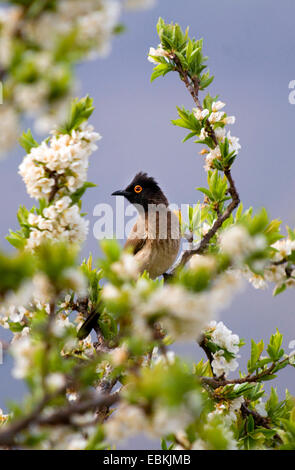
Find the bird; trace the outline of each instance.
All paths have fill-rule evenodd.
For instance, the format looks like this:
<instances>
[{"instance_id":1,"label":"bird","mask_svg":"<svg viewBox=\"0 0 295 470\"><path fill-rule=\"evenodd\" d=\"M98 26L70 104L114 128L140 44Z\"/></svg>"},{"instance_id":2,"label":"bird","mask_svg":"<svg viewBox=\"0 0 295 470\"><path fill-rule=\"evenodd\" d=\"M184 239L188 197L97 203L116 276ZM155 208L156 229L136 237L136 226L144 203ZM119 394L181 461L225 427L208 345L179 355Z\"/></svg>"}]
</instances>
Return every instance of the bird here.
<instances>
[{"instance_id":1,"label":"bird","mask_svg":"<svg viewBox=\"0 0 295 470\"><path fill-rule=\"evenodd\" d=\"M111 196L123 196L138 209L138 216L125 244L123 250L132 253L135 259L139 274L147 272L151 279L155 279L160 276L165 274L174 263L178 255L180 244L180 227L179 218L177 214L169 208L169 202L158 184L154 178L143 172L138 172L131 182L125 189L118 190L113 192ZM78 332L78 337L81 339L87 336L97 321L97 313L88 317Z\"/></svg>"},{"instance_id":2,"label":"bird","mask_svg":"<svg viewBox=\"0 0 295 470\"><path fill-rule=\"evenodd\" d=\"M124 246L124 250L132 252L137 262L138 268L140 273L147 272L152 280L165 273L172 266L176 259L179 250L180 242L179 217L174 212L169 209L169 204L167 199L160 187L153 177L149 177L147 173L139 172L128 186L123 190L119 190L112 193L113 196L123 196L138 209L139 214L135 224L132 229Z\"/></svg>"}]
</instances>

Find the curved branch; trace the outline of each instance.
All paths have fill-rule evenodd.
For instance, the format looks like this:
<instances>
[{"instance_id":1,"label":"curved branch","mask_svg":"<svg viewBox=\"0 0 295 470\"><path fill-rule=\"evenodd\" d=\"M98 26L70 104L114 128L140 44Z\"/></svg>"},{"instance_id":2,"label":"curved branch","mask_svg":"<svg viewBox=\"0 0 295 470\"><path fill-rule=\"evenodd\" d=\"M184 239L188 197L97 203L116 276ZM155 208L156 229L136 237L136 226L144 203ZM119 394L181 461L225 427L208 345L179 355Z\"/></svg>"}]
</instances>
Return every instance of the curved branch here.
<instances>
[{"instance_id":1,"label":"curved branch","mask_svg":"<svg viewBox=\"0 0 295 470\"><path fill-rule=\"evenodd\" d=\"M193 255L203 253L208 246L211 239L222 225L230 216L240 203L240 198L231 174L230 168L224 170L224 174L227 179L229 187L228 186L228 191L232 199L231 203L229 204L224 212L219 214L218 217L212 227L202 239L198 247L184 251L181 256L180 260L174 269L168 274L174 275L178 268L185 265ZM203 109L199 99L199 81L198 77L191 77L187 71L183 69L180 61L176 55L172 53L171 58L175 64L175 69L179 74L182 81L184 82L186 87L191 95L197 107L202 111ZM212 139L216 146L219 144L214 130L210 123L206 120L206 130L208 134Z\"/></svg>"},{"instance_id":2,"label":"curved branch","mask_svg":"<svg viewBox=\"0 0 295 470\"><path fill-rule=\"evenodd\" d=\"M78 402L59 409L55 412L48 416L42 416L41 414L46 406L54 397L50 395L45 396L42 400L31 413L29 416L16 421L10 425L4 427L2 431L0 431L0 447L8 446L12 446L16 445L16 438L19 433L27 429L32 424L43 426L56 425L64 425L71 424L71 420L74 415L80 414L106 406L109 407L120 399L119 393L115 393L111 395L97 394L94 398L86 400L82 402Z\"/></svg>"},{"instance_id":3,"label":"curved branch","mask_svg":"<svg viewBox=\"0 0 295 470\"><path fill-rule=\"evenodd\" d=\"M227 385L231 385L249 383L253 383L260 382L265 377L272 373L276 366L281 365L289 361L289 357L288 357L277 363L272 363L270 367L254 375L249 375L236 379L227 379L229 380L223 378L199 377L202 383L210 386L211 388L216 389L220 387L223 387Z\"/></svg>"}]
</instances>

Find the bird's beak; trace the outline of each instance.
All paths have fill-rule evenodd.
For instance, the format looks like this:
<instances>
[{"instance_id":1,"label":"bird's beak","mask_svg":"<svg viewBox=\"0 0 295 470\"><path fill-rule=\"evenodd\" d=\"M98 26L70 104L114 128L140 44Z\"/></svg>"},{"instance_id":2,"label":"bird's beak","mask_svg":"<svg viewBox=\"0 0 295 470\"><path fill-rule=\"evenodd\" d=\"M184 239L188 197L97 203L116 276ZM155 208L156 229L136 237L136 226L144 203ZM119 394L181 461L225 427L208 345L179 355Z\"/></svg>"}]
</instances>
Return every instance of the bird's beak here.
<instances>
[{"instance_id":1,"label":"bird's beak","mask_svg":"<svg viewBox=\"0 0 295 470\"><path fill-rule=\"evenodd\" d=\"M119 190L114 192L110 195L115 196L122 196L127 197L129 195L128 191L123 190Z\"/></svg>"}]
</instances>

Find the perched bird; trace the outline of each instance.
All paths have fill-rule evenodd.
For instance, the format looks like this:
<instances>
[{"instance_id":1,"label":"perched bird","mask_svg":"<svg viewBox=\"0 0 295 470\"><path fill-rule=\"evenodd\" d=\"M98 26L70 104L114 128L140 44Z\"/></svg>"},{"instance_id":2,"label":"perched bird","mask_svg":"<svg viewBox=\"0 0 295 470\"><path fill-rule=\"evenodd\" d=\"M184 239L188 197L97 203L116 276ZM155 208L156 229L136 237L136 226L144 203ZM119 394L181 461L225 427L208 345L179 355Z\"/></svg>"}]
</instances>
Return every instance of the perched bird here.
<instances>
[{"instance_id":1,"label":"perched bird","mask_svg":"<svg viewBox=\"0 0 295 470\"><path fill-rule=\"evenodd\" d=\"M113 196L124 196L130 203L134 204L138 211L138 217L134 226L129 235L124 247L124 250L132 252L137 262L139 273L147 272L152 279L164 274L172 266L176 259L179 250L180 242L180 231L179 218L174 212L170 210L168 201L155 179L140 171L134 178L130 184L123 190L119 190L112 193ZM99 313L93 313L86 320L78 332L78 337L81 339L85 338L96 324Z\"/></svg>"},{"instance_id":2,"label":"perched bird","mask_svg":"<svg viewBox=\"0 0 295 470\"><path fill-rule=\"evenodd\" d=\"M134 178L130 184L123 190L116 191L111 195L118 196L124 196L128 201L136 206L139 212L137 220L123 249L132 251L134 255L141 273L147 271L151 278L153 279L163 274L171 267L175 260L179 251L180 241L179 219L177 215L168 208L168 200L153 177L149 177L146 173L139 172Z\"/></svg>"}]
</instances>

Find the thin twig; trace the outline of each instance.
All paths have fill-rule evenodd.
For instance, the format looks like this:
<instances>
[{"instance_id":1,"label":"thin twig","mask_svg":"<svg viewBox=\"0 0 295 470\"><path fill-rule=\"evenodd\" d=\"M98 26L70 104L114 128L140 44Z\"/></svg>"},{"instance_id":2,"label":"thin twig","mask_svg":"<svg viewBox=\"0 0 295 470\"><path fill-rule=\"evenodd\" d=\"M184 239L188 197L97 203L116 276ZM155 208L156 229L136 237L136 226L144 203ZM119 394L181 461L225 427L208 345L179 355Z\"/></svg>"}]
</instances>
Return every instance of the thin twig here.
<instances>
[{"instance_id":1,"label":"thin twig","mask_svg":"<svg viewBox=\"0 0 295 470\"><path fill-rule=\"evenodd\" d=\"M40 417L36 420L36 424L43 425L41 426L50 425L71 424L71 420L74 415L86 413L88 411L96 410L98 408L105 407L105 406L109 407L115 403L119 401L120 397L119 393L115 393L111 394L99 394L94 398L84 401L79 402L57 410L56 412L49 416Z\"/></svg>"},{"instance_id":2,"label":"thin twig","mask_svg":"<svg viewBox=\"0 0 295 470\"><path fill-rule=\"evenodd\" d=\"M250 409L249 406L250 403L249 400L246 400L242 403L241 408L241 412L244 419L248 417L248 416L252 416L252 417L254 421L255 427L263 427L267 429L272 430L271 424L271 420L267 417L262 416L255 410ZM280 436L276 433L274 436L275 440L276 439L281 443L283 442Z\"/></svg>"},{"instance_id":3,"label":"thin twig","mask_svg":"<svg viewBox=\"0 0 295 470\"><path fill-rule=\"evenodd\" d=\"M216 377L215 373L213 372L212 363L213 359L213 355L211 351L208 347L207 344L207 340L204 334L202 336L198 342L199 345L204 351L210 364L211 370L214 378L215 377Z\"/></svg>"},{"instance_id":4,"label":"thin twig","mask_svg":"<svg viewBox=\"0 0 295 470\"><path fill-rule=\"evenodd\" d=\"M183 267L193 255L203 253L207 248L211 239L222 225L230 216L240 203L240 198L229 168L224 170L224 175L226 176L229 186L228 190L232 200L223 213L218 214L218 217L212 227L202 239L198 247L189 250L185 250L182 254L178 263L175 268L171 271L171 275L175 274L179 267ZM197 77L190 77L188 72L183 69L181 63L174 53L171 57L176 66L175 69L179 74L181 78L192 97L198 109L203 110L203 108L200 102L198 94L199 92L199 81ZM212 139L216 146L218 145L218 140L212 126L207 119L206 124L206 130L208 134Z\"/></svg>"},{"instance_id":5,"label":"thin twig","mask_svg":"<svg viewBox=\"0 0 295 470\"><path fill-rule=\"evenodd\" d=\"M286 358L278 363L274 363L269 367L259 373L252 375L248 374L247 376L236 379L224 379L223 377L219 378L204 377L200 377L201 382L207 385L214 389L228 385L242 384L247 383L253 383L260 382L265 377L271 374L275 368L277 366L289 361L289 358Z\"/></svg>"}]
</instances>

